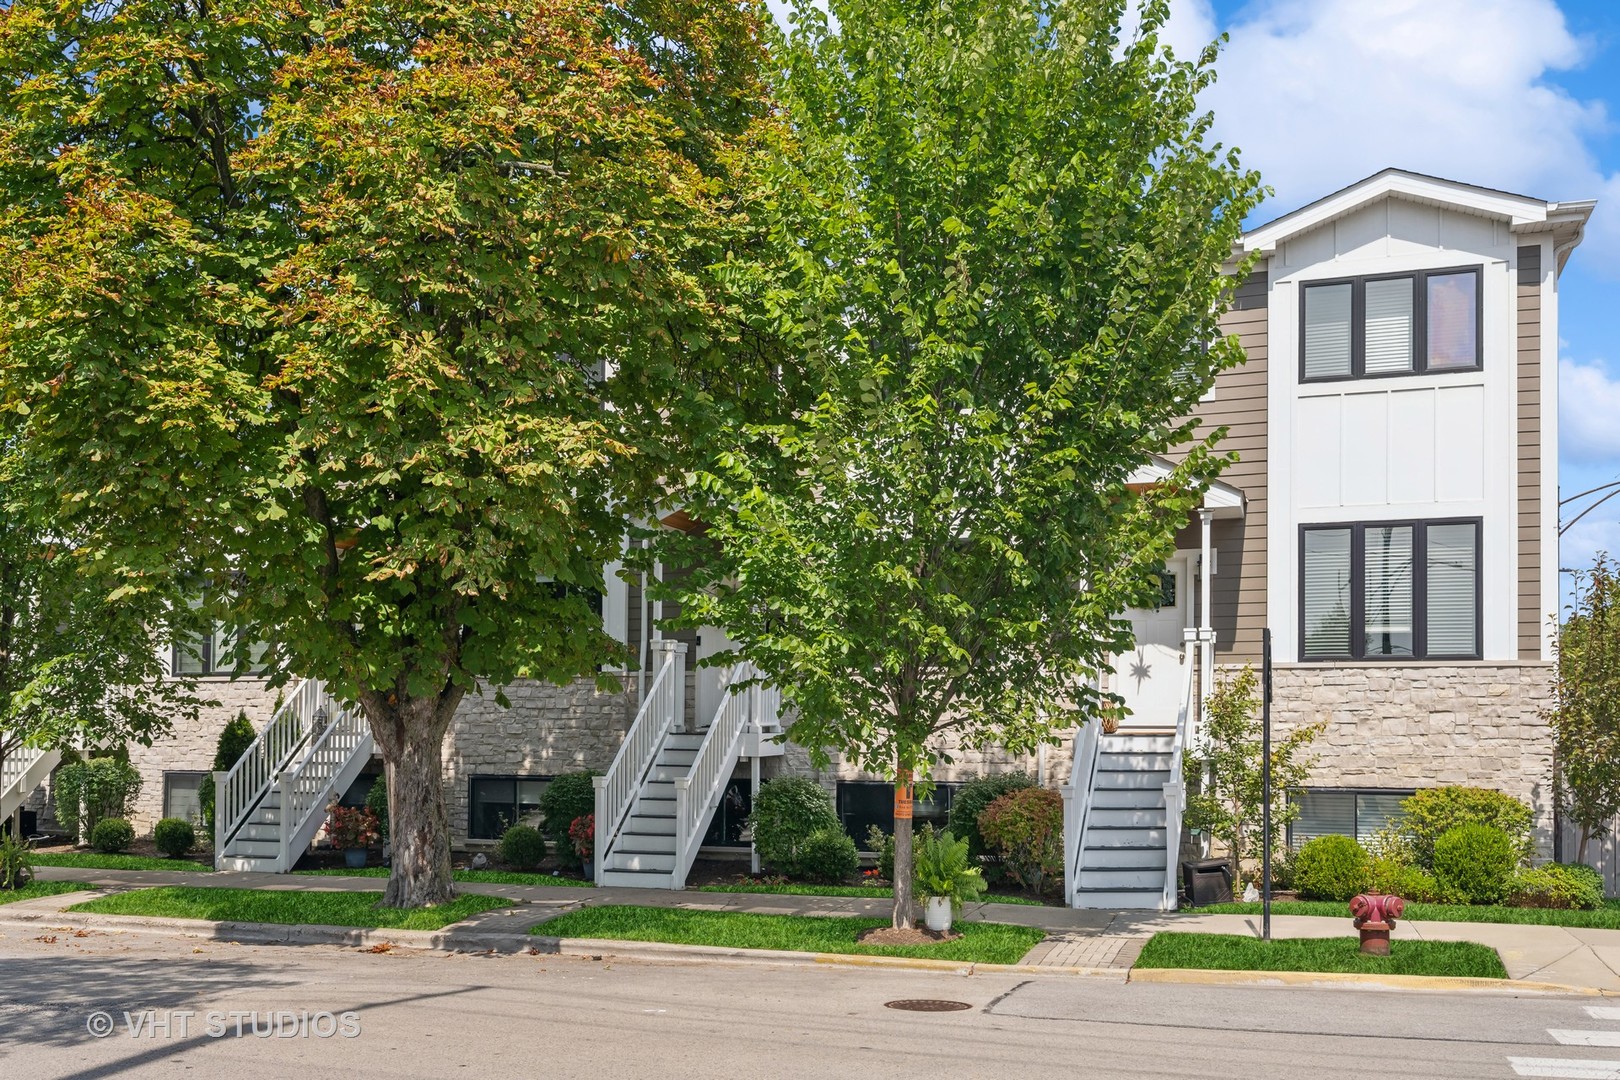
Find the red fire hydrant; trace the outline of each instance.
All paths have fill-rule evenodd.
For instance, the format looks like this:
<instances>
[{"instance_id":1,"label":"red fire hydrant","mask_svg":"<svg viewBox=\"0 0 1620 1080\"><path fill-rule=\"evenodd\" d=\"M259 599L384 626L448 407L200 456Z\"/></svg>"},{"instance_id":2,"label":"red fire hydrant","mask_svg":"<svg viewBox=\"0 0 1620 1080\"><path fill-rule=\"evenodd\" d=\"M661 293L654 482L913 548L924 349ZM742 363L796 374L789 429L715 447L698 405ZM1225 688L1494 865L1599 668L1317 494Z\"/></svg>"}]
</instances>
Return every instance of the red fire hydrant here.
<instances>
[{"instance_id":1,"label":"red fire hydrant","mask_svg":"<svg viewBox=\"0 0 1620 1080\"><path fill-rule=\"evenodd\" d=\"M1360 951L1364 954L1386 956L1390 954L1390 933L1404 912L1405 900L1396 895L1384 894L1375 891L1355 896L1348 904L1355 926L1360 933Z\"/></svg>"}]
</instances>

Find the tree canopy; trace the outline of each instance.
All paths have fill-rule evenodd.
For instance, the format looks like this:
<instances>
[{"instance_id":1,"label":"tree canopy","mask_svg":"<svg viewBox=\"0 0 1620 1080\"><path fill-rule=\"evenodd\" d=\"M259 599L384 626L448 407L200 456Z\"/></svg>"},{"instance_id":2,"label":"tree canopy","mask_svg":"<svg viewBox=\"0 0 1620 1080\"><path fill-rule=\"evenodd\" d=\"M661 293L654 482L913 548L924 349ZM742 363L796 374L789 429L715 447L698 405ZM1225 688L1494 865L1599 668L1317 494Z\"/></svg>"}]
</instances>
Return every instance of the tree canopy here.
<instances>
[{"instance_id":1,"label":"tree canopy","mask_svg":"<svg viewBox=\"0 0 1620 1080\"><path fill-rule=\"evenodd\" d=\"M1561 813L1581 831L1575 861L1584 861L1589 839L1607 834L1620 810L1620 583L1614 563L1600 554L1591 570L1576 574L1576 603L1557 636L1554 696L1546 716L1554 733L1556 753L1555 795Z\"/></svg>"}]
</instances>

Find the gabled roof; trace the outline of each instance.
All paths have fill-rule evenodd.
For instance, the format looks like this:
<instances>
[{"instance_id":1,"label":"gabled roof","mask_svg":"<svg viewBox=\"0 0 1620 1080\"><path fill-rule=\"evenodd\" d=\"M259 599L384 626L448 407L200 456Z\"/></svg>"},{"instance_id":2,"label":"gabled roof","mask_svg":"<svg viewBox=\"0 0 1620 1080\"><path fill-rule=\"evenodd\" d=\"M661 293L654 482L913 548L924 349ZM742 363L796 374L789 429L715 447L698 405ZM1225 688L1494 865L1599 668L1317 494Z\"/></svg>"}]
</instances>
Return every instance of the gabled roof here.
<instances>
[{"instance_id":1,"label":"gabled roof","mask_svg":"<svg viewBox=\"0 0 1620 1080\"><path fill-rule=\"evenodd\" d=\"M1505 222L1514 234L1553 232L1560 247L1560 270L1570 250L1579 243L1596 200L1553 202L1390 167L1245 233L1241 243L1243 252L1273 253L1280 244L1390 197L1424 205L1436 206Z\"/></svg>"}]
</instances>

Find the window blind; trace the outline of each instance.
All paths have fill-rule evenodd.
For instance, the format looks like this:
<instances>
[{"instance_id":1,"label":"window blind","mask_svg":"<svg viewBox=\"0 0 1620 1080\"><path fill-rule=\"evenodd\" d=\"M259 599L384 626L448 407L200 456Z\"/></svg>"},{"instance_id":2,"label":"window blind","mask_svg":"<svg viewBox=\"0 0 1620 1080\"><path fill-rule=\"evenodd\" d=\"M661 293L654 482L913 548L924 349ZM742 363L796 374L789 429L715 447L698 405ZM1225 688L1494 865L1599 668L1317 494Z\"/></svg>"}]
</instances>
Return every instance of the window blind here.
<instances>
[{"instance_id":1,"label":"window blind","mask_svg":"<svg viewBox=\"0 0 1620 1080\"><path fill-rule=\"evenodd\" d=\"M1306 841L1323 835L1338 835L1355 836L1357 826L1356 797L1353 793L1340 792L1298 791L1290 796L1292 802L1299 807L1299 813L1290 827L1290 839L1293 846L1298 847Z\"/></svg>"},{"instance_id":2,"label":"window blind","mask_svg":"<svg viewBox=\"0 0 1620 1080\"><path fill-rule=\"evenodd\" d=\"M1351 529L1314 529L1306 532L1304 540L1304 580L1305 654L1310 655L1346 655L1350 654L1351 588Z\"/></svg>"},{"instance_id":3,"label":"window blind","mask_svg":"<svg viewBox=\"0 0 1620 1080\"><path fill-rule=\"evenodd\" d=\"M1304 370L1306 378L1345 376L1352 374L1352 307L1353 285L1348 283L1305 288L1305 347Z\"/></svg>"},{"instance_id":4,"label":"window blind","mask_svg":"<svg viewBox=\"0 0 1620 1080\"><path fill-rule=\"evenodd\" d=\"M1365 530L1365 656L1411 656L1414 649L1413 600L1413 529L1409 526L1370 527Z\"/></svg>"},{"instance_id":5,"label":"window blind","mask_svg":"<svg viewBox=\"0 0 1620 1080\"><path fill-rule=\"evenodd\" d=\"M1476 606L1478 527L1472 523L1430 525L1426 532L1426 589L1427 651L1429 655L1450 656L1470 656L1475 654L1478 622Z\"/></svg>"},{"instance_id":6,"label":"window blind","mask_svg":"<svg viewBox=\"0 0 1620 1080\"><path fill-rule=\"evenodd\" d=\"M1414 283L1411 277L1368 281L1365 286L1365 316L1364 369L1368 375L1413 371L1413 339Z\"/></svg>"}]
</instances>

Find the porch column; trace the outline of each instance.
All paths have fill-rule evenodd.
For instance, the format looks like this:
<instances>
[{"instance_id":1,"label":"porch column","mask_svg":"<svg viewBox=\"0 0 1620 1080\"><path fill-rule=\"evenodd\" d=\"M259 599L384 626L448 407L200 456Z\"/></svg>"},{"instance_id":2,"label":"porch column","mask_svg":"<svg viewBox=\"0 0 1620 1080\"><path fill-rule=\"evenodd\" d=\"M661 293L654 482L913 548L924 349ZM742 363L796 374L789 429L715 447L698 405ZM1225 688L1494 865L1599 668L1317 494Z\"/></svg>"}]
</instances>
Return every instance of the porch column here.
<instances>
[{"instance_id":1,"label":"porch column","mask_svg":"<svg viewBox=\"0 0 1620 1080\"><path fill-rule=\"evenodd\" d=\"M1212 580L1213 565L1212 542L1212 526L1213 510L1202 506L1199 510L1201 534L1199 643L1199 688L1198 711L1201 718L1203 704L1213 691L1214 631L1212 620Z\"/></svg>"}]
</instances>

